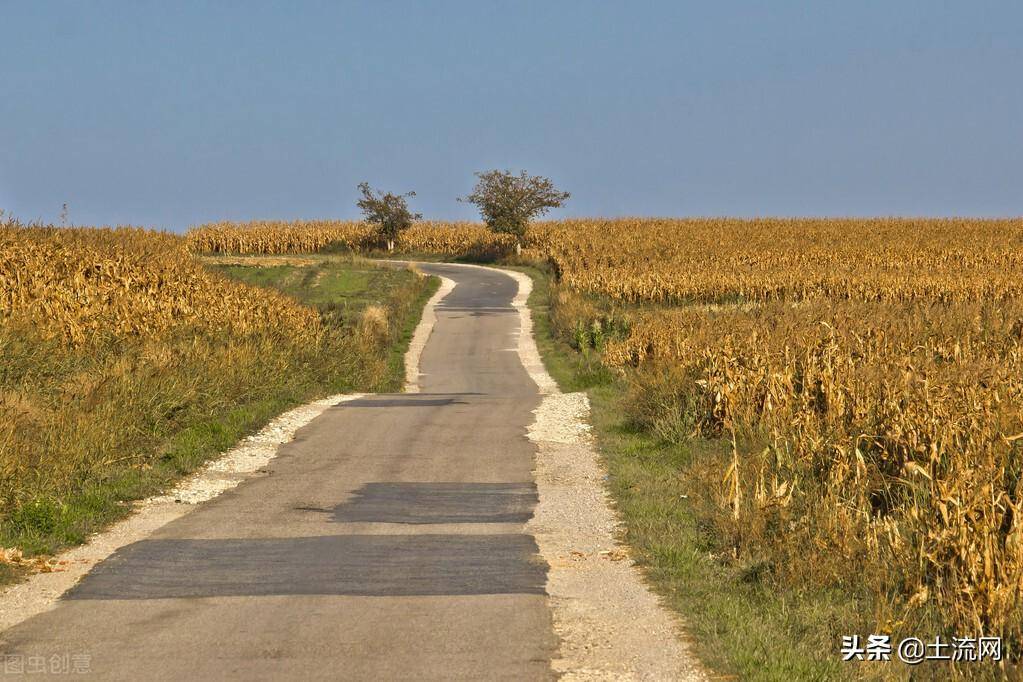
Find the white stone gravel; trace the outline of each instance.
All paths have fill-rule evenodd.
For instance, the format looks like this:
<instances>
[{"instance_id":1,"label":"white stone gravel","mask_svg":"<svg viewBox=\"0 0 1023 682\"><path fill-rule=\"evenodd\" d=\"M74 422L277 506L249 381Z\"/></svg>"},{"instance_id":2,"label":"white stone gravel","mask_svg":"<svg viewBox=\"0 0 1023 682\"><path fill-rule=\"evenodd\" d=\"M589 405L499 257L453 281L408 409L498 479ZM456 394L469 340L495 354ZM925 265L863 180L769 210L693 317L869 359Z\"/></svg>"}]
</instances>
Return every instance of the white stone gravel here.
<instances>
[{"instance_id":1,"label":"white stone gravel","mask_svg":"<svg viewBox=\"0 0 1023 682\"><path fill-rule=\"evenodd\" d=\"M528 437L535 442L562 443L567 444L580 442L590 433L590 425L586 422L589 412L589 405L586 393L567 393L566 394L556 393L546 395L535 413L535 420L527 429Z\"/></svg>"}]
</instances>

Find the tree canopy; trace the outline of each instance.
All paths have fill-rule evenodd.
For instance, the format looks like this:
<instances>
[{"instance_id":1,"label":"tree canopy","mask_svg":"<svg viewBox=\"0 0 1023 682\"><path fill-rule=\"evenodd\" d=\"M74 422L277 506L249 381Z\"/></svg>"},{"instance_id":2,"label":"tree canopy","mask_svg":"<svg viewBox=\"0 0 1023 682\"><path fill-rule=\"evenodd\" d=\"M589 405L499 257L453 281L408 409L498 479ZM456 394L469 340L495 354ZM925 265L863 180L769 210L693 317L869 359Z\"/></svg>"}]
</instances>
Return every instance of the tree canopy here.
<instances>
[{"instance_id":1,"label":"tree canopy","mask_svg":"<svg viewBox=\"0 0 1023 682\"><path fill-rule=\"evenodd\" d=\"M569 193L558 190L550 179L540 176L532 176L523 171L516 175L508 171L493 170L476 173L478 181L473 191L466 197L459 199L476 205L485 223L494 231L514 234L519 237L523 236L529 221L545 213L550 209L559 207L570 197Z\"/></svg>"},{"instance_id":2,"label":"tree canopy","mask_svg":"<svg viewBox=\"0 0 1023 682\"><path fill-rule=\"evenodd\" d=\"M390 245L395 240L400 232L410 227L415 220L421 219L421 214L411 212L408 207L406 199L415 197L415 192L411 191L400 195L387 192L374 191L366 181L357 185L363 196L357 203L367 222L379 225L381 235Z\"/></svg>"}]
</instances>

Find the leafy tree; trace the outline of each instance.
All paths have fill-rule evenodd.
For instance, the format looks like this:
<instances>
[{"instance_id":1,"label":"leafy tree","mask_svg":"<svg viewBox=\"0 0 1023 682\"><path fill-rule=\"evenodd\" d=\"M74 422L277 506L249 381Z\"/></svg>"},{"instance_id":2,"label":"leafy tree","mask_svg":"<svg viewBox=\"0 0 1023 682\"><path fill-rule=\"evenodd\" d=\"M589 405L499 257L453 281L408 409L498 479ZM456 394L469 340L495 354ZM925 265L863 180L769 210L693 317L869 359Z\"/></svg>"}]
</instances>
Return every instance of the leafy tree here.
<instances>
[{"instance_id":1,"label":"leafy tree","mask_svg":"<svg viewBox=\"0 0 1023 682\"><path fill-rule=\"evenodd\" d=\"M517 176L508 171L491 170L476 173L478 181L472 193L458 200L476 204L485 223L494 231L513 234L517 239L517 251L521 250L521 241L530 220L546 213L549 209L559 207L570 197L570 193L557 190L550 179L540 176L530 176L524 170Z\"/></svg>"},{"instance_id":2,"label":"leafy tree","mask_svg":"<svg viewBox=\"0 0 1023 682\"><path fill-rule=\"evenodd\" d=\"M400 232L410 227L415 220L421 219L421 214L409 212L406 199L416 196L415 191L400 195L373 190L366 181L357 186L363 196L357 203L367 222L378 225L381 237L386 241L388 251L393 251L395 242Z\"/></svg>"}]
</instances>

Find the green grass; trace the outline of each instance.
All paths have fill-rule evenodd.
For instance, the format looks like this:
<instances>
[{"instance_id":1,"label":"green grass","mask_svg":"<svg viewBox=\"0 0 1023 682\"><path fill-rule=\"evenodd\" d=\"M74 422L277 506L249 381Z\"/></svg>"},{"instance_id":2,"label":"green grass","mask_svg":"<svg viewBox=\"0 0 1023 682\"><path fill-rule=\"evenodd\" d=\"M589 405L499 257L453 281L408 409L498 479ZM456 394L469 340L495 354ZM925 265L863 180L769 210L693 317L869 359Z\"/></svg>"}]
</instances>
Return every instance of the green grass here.
<instances>
[{"instance_id":1,"label":"green grass","mask_svg":"<svg viewBox=\"0 0 1023 682\"><path fill-rule=\"evenodd\" d=\"M381 304L395 288L399 288L409 280L408 274L356 260L320 259L310 258L307 265L277 265L273 266L243 265L234 263L221 265L212 260L209 267L235 279L258 286L271 287L291 296L308 305L319 307L342 307L347 313L356 314L368 304Z\"/></svg>"},{"instance_id":2,"label":"green grass","mask_svg":"<svg viewBox=\"0 0 1023 682\"><path fill-rule=\"evenodd\" d=\"M51 554L78 543L130 512L131 502L166 490L179 479L294 405L336 392L400 390L404 377L403 356L424 304L440 283L436 278L422 278L407 270L384 268L350 257L283 267L210 265L224 274L255 285L273 287L317 309L332 334L321 348L281 348L280 342L267 339L183 336L133 345L122 344L80 353L50 341L0 333L0 371L11 388L30 398L43 417L15 437L55 461L69 460L83 463L74 467L35 467L15 480L20 489L6 491L5 499L13 500L0 518L0 547L19 547L27 556ZM358 334L359 315L369 304L384 307L390 321L388 338L365 341ZM82 376L100 386L88 399L70 403L62 397L67 383ZM18 579L24 571L0 563L0 583ZM161 368L150 365L153 355L169 354L174 359Z\"/></svg>"},{"instance_id":3,"label":"green grass","mask_svg":"<svg viewBox=\"0 0 1023 682\"><path fill-rule=\"evenodd\" d=\"M261 257L251 258L253 264L243 264L245 259L227 258L225 263L219 263L217 258L206 258L209 267L227 276L252 285L273 288L319 310L322 316L335 324L353 325L366 307L374 305L386 307L397 319L387 353L388 371L387 381L376 388L380 391L398 391L404 380L404 355L427 299L439 288L440 280L431 276L410 300L408 293L414 286L419 277L405 268L390 267L351 255L335 256L288 256L293 263L282 265L260 265Z\"/></svg>"},{"instance_id":4,"label":"green grass","mask_svg":"<svg viewBox=\"0 0 1023 682\"><path fill-rule=\"evenodd\" d=\"M624 540L630 545L652 588L683 618L700 660L717 674L745 679L784 680L828 680L850 678L870 671L842 664L837 656L838 640L833 635L846 623L859 622L855 604L840 595L779 590L759 575L754 566L734 566L714 558L722 544L697 501L707 493L694 488L701 480L686 473L706 458L719 458L722 454L719 443L696 441L683 445L669 445L629 426L621 415L624 387L620 379L601 366L595 354L578 352L555 334L550 317L550 277L546 271L533 267L516 267L534 277L534 288L528 303L533 312L537 344L549 372L563 391L587 391L592 405L591 419L601 455L609 475L608 487L625 524Z\"/></svg>"}]
</instances>

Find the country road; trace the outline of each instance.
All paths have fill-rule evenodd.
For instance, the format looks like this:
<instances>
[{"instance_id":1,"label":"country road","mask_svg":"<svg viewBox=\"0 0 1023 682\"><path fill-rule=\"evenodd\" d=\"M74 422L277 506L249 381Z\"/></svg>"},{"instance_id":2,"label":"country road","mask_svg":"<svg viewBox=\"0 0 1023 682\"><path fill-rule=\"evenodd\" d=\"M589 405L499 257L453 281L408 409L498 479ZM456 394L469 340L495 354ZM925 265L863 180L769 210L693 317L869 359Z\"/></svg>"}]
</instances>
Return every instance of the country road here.
<instances>
[{"instance_id":1,"label":"country road","mask_svg":"<svg viewBox=\"0 0 1023 682\"><path fill-rule=\"evenodd\" d=\"M547 567L525 527L537 499L531 473L534 450L524 433L541 398L515 352L518 316L510 304L518 288L514 279L495 271L430 264L422 269L454 280L458 286L436 307L437 321L420 359L420 393L369 396L328 409L286 444L263 476L247 482L120 551L96 568L54 608L4 633L5 652L23 657L86 654L93 676L118 679L429 679L472 678L545 679L556 644L544 590Z\"/></svg>"},{"instance_id":2,"label":"country road","mask_svg":"<svg viewBox=\"0 0 1023 682\"><path fill-rule=\"evenodd\" d=\"M448 280L428 306L409 351L410 393L339 396L315 409L316 416L223 493L193 507L165 496L68 557L84 577L75 585L75 573L42 574L0 596L0 621L13 626L0 633L1 662L37 680L43 671L86 669L94 679L140 680L229 679L435 680L460 679L706 679L672 618L651 594L617 542L618 522L603 490L604 473L585 435L586 395L560 393L544 369L531 336L532 323L524 303L531 281L523 275L473 266L420 263L420 269ZM179 491L209 484L202 474Z\"/></svg>"}]
</instances>

